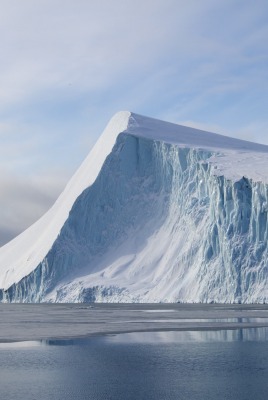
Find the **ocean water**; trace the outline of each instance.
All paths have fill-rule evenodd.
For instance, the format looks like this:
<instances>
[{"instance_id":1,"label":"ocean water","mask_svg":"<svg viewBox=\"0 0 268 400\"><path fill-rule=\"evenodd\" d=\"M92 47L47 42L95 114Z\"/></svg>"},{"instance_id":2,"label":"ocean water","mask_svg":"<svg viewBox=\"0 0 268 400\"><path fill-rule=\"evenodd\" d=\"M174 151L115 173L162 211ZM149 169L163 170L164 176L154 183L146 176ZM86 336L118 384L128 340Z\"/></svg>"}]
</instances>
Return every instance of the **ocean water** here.
<instances>
[{"instance_id":1,"label":"ocean water","mask_svg":"<svg viewBox=\"0 0 268 400\"><path fill-rule=\"evenodd\" d=\"M92 337L88 339L54 340L7 343L0 343L0 398L10 400L130 400L244 400L266 400L268 396L268 328L252 328L248 329L172 332L156 332L134 333Z\"/></svg>"}]
</instances>

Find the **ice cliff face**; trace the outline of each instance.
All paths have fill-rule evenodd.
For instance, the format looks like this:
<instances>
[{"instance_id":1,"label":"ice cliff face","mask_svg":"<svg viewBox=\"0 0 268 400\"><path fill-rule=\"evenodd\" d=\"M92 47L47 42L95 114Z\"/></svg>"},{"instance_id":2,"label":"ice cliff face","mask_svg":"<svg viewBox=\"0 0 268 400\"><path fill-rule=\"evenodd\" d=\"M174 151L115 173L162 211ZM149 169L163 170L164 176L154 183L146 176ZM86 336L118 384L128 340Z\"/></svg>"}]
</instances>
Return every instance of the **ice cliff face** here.
<instances>
[{"instance_id":1,"label":"ice cliff face","mask_svg":"<svg viewBox=\"0 0 268 400\"><path fill-rule=\"evenodd\" d=\"M51 212L52 220L47 216L41 227L27 233L27 240L32 237L32 242L27 246L26 239L17 239L0 249L0 272L2 281L1 300L31 302L47 301L64 302L113 301L166 302L268 302L268 256L267 245L268 179L262 169L268 166L268 147L162 122L128 113L121 113L116 116L108 129L83 167L83 174L79 172L57 203L63 217L60 221L56 210ZM46 230L50 229L53 224L55 238L45 239ZM78 182L82 183L78 189L72 189ZM74 202L72 206L67 201L71 196Z\"/></svg>"}]
</instances>

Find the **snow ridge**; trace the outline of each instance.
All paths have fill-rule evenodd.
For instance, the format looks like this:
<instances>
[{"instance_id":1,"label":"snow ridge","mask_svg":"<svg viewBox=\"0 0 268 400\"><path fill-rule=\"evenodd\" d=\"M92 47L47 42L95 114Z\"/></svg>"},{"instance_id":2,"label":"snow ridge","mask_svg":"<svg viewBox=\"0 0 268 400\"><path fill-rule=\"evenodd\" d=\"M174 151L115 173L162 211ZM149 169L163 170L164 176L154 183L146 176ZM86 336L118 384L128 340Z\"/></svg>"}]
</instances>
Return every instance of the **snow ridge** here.
<instances>
[{"instance_id":1,"label":"snow ridge","mask_svg":"<svg viewBox=\"0 0 268 400\"><path fill-rule=\"evenodd\" d=\"M128 112L118 112L110 121L100 138L87 157L70 181L51 209L35 223L20 235L0 249L0 287L5 289L15 282L19 282L22 278L30 273L44 258L52 246L68 216L70 210L77 197L89 186L94 182L107 156L110 152L116 140L117 135L127 129L130 113Z\"/></svg>"},{"instance_id":2,"label":"snow ridge","mask_svg":"<svg viewBox=\"0 0 268 400\"><path fill-rule=\"evenodd\" d=\"M137 301L142 302L173 301L262 302L268 300L267 281L267 244L268 180L266 174L268 163L268 146L256 144L152 119L127 112L122 112L115 115L94 148L50 211L45 216L16 239L0 249L0 272L2 301L52 301L56 302L99 301Z\"/></svg>"}]
</instances>

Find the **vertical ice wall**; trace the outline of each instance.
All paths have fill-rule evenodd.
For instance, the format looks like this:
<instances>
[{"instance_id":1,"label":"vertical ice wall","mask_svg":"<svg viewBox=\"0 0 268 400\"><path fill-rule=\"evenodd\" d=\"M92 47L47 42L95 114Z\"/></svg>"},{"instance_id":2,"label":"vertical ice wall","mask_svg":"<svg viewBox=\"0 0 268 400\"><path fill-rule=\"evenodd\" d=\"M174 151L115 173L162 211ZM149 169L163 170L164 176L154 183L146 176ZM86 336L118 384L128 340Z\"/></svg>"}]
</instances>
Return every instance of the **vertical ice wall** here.
<instances>
[{"instance_id":1,"label":"vertical ice wall","mask_svg":"<svg viewBox=\"0 0 268 400\"><path fill-rule=\"evenodd\" d=\"M267 281L267 228L268 194L267 185L244 178L238 181L229 180L222 176L215 176L208 160L213 152L191 148L183 148L176 145L138 137L123 133L118 137L115 147L106 160L96 181L78 197L59 235L48 254L32 273L1 293L2 301L42 301L46 300L61 301L127 301L262 302L268 300Z\"/></svg>"}]
</instances>

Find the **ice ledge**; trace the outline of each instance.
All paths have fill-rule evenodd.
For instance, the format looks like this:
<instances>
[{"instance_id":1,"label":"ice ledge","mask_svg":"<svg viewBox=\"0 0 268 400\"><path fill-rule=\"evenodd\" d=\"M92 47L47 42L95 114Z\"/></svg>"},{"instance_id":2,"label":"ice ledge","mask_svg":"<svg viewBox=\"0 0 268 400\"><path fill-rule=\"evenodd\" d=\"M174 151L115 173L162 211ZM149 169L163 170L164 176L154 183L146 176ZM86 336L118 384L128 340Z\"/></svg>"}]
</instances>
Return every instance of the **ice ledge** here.
<instances>
[{"instance_id":1,"label":"ice ledge","mask_svg":"<svg viewBox=\"0 0 268 400\"><path fill-rule=\"evenodd\" d=\"M150 139L157 140L180 145L184 147L197 148L208 150L228 150L238 152L253 152L268 153L268 146L230 137L177 124L139 115L131 112L126 112L129 116L127 132L135 136L139 136Z\"/></svg>"},{"instance_id":2,"label":"ice ledge","mask_svg":"<svg viewBox=\"0 0 268 400\"><path fill-rule=\"evenodd\" d=\"M260 182L268 184L268 146L217 134L167 122L143 116L130 112L128 126L125 132L134 136L172 144L182 148L190 148L207 150L215 154L208 161L214 169L214 174L218 176L223 175L227 179L238 182L241 178L245 177L255 182Z\"/></svg>"}]
</instances>

